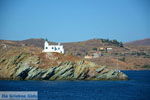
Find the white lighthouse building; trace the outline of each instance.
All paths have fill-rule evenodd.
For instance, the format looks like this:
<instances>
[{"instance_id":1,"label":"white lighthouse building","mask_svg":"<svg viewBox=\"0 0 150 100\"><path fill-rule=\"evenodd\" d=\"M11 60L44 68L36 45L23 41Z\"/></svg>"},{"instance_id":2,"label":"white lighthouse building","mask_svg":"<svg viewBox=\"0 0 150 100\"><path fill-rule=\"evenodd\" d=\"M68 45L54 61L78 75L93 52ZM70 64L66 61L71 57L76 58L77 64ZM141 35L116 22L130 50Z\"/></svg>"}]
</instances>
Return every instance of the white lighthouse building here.
<instances>
[{"instance_id":1,"label":"white lighthouse building","mask_svg":"<svg viewBox=\"0 0 150 100\"><path fill-rule=\"evenodd\" d=\"M61 46L59 42L58 45L49 45L47 41L46 40L44 44L44 48L43 52L53 52L64 53L64 49L62 44Z\"/></svg>"}]
</instances>

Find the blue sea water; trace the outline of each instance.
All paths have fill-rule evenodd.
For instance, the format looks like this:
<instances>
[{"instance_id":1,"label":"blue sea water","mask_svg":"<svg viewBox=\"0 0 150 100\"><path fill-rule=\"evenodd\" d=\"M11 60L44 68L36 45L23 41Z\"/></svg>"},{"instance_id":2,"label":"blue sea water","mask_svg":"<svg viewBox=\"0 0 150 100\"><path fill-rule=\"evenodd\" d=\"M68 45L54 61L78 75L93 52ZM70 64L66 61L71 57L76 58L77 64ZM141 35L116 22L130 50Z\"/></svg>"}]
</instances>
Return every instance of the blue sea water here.
<instances>
[{"instance_id":1,"label":"blue sea water","mask_svg":"<svg viewBox=\"0 0 150 100\"><path fill-rule=\"evenodd\" d=\"M0 80L0 91L38 91L38 96L39 100L150 100L150 71L123 71L129 76L130 80L124 81L22 81L4 80Z\"/></svg>"}]
</instances>

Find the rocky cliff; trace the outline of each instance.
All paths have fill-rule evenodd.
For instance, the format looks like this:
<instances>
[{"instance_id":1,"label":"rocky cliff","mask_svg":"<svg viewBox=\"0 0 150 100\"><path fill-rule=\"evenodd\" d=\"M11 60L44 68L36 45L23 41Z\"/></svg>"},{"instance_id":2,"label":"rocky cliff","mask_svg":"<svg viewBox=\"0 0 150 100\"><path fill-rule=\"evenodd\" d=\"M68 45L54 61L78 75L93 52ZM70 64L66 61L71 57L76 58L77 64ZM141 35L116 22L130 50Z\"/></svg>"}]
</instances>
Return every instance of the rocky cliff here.
<instances>
[{"instance_id":1,"label":"rocky cliff","mask_svg":"<svg viewBox=\"0 0 150 100\"><path fill-rule=\"evenodd\" d=\"M45 53L39 52L41 51L36 48L30 48L19 48L11 49L6 51L1 54L0 59L0 78L3 79L9 79L28 80L124 80L128 78L127 75L126 75L118 70L112 70L106 68L108 67L104 66L99 66L91 62L83 60L83 59L71 56L72 55L66 55L55 53Z\"/></svg>"}]
</instances>

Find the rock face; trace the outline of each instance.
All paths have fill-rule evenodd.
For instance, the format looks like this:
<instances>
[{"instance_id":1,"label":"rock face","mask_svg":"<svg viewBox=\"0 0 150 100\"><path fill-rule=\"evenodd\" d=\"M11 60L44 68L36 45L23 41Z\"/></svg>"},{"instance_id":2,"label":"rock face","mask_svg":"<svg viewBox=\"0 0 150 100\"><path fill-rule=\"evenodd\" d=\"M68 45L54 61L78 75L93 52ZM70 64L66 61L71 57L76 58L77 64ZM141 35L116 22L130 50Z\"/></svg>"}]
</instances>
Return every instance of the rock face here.
<instances>
[{"instance_id":1,"label":"rock face","mask_svg":"<svg viewBox=\"0 0 150 100\"><path fill-rule=\"evenodd\" d=\"M40 58L42 57L36 55L32 55L28 53L22 53L24 52L11 56L2 56L0 60L0 78L3 79L8 79L27 80L124 80L128 78L125 74L117 70L112 70L108 69L104 66L99 66L91 62L86 61L81 59L82 60L70 61L66 61L60 62L56 65L51 66L47 65L47 67L40 67L40 65L42 65L43 58ZM49 55L50 54L45 54L45 56ZM60 59L58 56L57 60ZM55 58L53 57L52 57L53 59ZM49 58L51 59L50 56ZM65 56L64 54L63 56Z\"/></svg>"}]
</instances>

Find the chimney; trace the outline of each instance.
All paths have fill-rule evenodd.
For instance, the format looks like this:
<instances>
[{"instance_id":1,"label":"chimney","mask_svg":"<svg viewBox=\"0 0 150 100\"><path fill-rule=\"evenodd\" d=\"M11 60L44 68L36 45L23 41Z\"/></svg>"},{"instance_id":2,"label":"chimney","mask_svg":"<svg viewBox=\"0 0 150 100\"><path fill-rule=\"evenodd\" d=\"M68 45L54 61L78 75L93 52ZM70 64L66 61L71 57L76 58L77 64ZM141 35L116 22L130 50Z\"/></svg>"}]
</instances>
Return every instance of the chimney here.
<instances>
[{"instance_id":1,"label":"chimney","mask_svg":"<svg viewBox=\"0 0 150 100\"><path fill-rule=\"evenodd\" d=\"M57 44L60 45L60 43Z\"/></svg>"}]
</instances>

